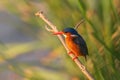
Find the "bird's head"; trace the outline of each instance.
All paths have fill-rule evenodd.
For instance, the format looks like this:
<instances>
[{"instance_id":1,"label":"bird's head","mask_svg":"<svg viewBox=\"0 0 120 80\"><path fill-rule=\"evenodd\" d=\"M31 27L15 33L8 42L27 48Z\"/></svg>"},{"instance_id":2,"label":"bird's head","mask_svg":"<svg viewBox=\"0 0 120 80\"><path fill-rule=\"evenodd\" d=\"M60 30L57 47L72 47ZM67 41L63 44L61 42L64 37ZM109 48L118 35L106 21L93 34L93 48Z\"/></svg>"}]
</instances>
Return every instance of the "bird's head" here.
<instances>
[{"instance_id":1,"label":"bird's head","mask_svg":"<svg viewBox=\"0 0 120 80\"><path fill-rule=\"evenodd\" d=\"M57 35L62 35L62 34L66 37L70 36L74 37L78 35L78 32L73 28L66 28L62 31L54 33Z\"/></svg>"}]
</instances>

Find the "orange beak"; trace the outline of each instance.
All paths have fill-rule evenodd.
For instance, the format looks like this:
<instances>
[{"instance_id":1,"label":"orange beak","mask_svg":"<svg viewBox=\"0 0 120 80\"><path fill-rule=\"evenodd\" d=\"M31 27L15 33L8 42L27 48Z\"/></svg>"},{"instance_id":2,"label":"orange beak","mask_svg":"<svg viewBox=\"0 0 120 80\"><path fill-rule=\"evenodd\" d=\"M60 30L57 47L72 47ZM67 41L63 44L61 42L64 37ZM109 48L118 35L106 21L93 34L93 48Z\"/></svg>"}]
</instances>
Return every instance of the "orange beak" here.
<instances>
[{"instance_id":1,"label":"orange beak","mask_svg":"<svg viewBox=\"0 0 120 80\"><path fill-rule=\"evenodd\" d=\"M57 35L62 35L64 33L61 31L59 32L55 32L52 34Z\"/></svg>"}]
</instances>

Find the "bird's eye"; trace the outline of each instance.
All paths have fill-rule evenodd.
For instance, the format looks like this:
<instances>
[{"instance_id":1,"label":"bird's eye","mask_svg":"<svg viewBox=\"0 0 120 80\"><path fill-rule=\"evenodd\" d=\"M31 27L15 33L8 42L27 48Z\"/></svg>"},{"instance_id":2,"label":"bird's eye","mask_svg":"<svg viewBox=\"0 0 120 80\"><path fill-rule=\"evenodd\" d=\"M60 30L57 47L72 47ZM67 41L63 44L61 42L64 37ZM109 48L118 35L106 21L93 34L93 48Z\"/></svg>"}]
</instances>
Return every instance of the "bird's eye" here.
<instances>
[{"instance_id":1,"label":"bird's eye","mask_svg":"<svg viewBox=\"0 0 120 80\"><path fill-rule=\"evenodd\" d=\"M67 33L69 32L64 32Z\"/></svg>"}]
</instances>

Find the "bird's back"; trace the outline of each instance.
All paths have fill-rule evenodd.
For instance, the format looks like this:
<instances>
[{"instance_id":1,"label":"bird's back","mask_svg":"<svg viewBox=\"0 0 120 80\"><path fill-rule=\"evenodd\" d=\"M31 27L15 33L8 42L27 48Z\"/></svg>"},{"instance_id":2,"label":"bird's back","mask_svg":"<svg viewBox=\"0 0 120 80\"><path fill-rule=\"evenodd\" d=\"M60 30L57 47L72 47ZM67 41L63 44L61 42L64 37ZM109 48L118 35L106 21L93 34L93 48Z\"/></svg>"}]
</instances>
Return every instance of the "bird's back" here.
<instances>
[{"instance_id":1,"label":"bird's back","mask_svg":"<svg viewBox=\"0 0 120 80\"><path fill-rule=\"evenodd\" d=\"M78 37L74 37L73 40L74 43L78 46L79 46L79 52L80 50L79 54L80 52L86 59L86 57L88 54L88 49L86 44L83 38L78 34Z\"/></svg>"}]
</instances>

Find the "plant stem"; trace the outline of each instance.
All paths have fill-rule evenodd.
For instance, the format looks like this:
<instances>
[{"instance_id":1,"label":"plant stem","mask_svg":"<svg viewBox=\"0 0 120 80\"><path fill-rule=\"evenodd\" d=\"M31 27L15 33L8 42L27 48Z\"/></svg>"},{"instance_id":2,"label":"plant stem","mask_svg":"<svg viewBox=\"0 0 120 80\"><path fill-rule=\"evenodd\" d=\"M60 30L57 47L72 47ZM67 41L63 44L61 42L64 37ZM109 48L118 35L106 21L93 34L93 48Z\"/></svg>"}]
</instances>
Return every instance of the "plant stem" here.
<instances>
[{"instance_id":1,"label":"plant stem","mask_svg":"<svg viewBox=\"0 0 120 80\"><path fill-rule=\"evenodd\" d=\"M94 79L91 75L86 68L77 57L74 61L84 74L85 76L86 74L86 77L90 80L94 80ZM58 31L55 25L50 22L43 14L43 12L37 12L35 15L40 17L43 21L47 23L49 26L54 32L58 32ZM60 40L65 48L67 52L70 52L66 45L62 36L61 35L57 35ZM73 59L75 57L74 54L70 54L69 56Z\"/></svg>"}]
</instances>

